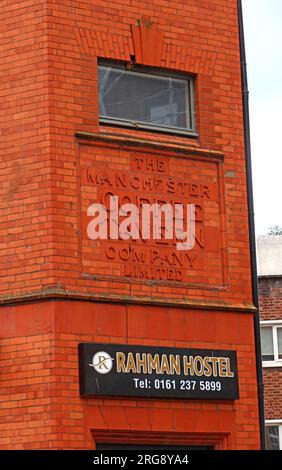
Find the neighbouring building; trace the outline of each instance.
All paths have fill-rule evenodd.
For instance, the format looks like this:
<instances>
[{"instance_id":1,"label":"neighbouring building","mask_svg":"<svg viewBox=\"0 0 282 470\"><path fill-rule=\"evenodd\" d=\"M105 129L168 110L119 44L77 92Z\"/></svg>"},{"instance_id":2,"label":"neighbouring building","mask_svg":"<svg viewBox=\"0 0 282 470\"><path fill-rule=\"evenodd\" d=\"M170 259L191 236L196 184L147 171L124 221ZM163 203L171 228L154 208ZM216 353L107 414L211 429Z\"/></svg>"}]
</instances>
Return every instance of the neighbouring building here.
<instances>
[{"instance_id":1,"label":"neighbouring building","mask_svg":"<svg viewBox=\"0 0 282 470\"><path fill-rule=\"evenodd\" d=\"M1 3L1 154L0 165L1 181L0 288L1 316L0 449L89 449L176 446L223 449L260 449L258 377L254 320L256 313L252 283L248 212L248 188L246 174L246 138L242 94L243 41L239 0L123 0L9 0ZM144 236L140 225L131 238L132 224L127 226L127 238L121 236L120 225L126 226L126 212L146 205L183 206L187 222L187 204L194 208L196 235L192 249L178 250L178 233L166 238L166 219L161 217L160 238ZM173 211L173 227L179 220Z\"/></svg>"},{"instance_id":2,"label":"neighbouring building","mask_svg":"<svg viewBox=\"0 0 282 470\"><path fill-rule=\"evenodd\" d=\"M264 378L265 412L266 426L266 443L268 449L282 450L282 235L269 235L258 237L257 245L258 261L260 313L261 319L262 354Z\"/></svg>"}]
</instances>

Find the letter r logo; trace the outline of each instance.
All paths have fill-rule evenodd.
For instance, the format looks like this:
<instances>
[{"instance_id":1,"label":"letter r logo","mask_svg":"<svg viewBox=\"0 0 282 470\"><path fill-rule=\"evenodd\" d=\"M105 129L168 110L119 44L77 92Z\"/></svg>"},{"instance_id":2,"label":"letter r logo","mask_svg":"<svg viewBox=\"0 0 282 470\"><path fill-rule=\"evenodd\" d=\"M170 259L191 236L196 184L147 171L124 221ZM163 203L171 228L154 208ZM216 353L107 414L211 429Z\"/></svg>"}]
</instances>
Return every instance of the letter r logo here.
<instances>
[{"instance_id":1,"label":"letter r logo","mask_svg":"<svg viewBox=\"0 0 282 470\"><path fill-rule=\"evenodd\" d=\"M92 362L89 366L94 368L94 370L100 374L106 374L110 372L112 368L114 359L106 352L102 351L98 351L100 352L95 353L93 357Z\"/></svg>"}]
</instances>

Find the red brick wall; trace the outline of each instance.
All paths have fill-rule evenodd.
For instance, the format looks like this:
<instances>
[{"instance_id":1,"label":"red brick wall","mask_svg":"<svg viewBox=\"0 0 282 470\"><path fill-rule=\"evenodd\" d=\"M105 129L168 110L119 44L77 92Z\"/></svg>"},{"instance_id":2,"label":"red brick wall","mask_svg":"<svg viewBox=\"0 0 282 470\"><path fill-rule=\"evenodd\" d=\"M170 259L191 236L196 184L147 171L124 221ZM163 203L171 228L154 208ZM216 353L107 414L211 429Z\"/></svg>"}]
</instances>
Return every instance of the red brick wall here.
<instances>
[{"instance_id":1,"label":"red brick wall","mask_svg":"<svg viewBox=\"0 0 282 470\"><path fill-rule=\"evenodd\" d=\"M0 360L3 365L1 382L0 437L1 448L93 448L96 435L107 429L110 434L118 431L158 433L187 433L207 441L209 436L216 436L216 443L225 447L246 449L258 447L258 427L256 395L255 360L251 328L252 318L247 314L229 313L227 322L225 312L186 311L176 308L130 306L80 302L58 302L9 307L2 310L3 336L1 343ZM224 349L237 349L238 360L240 400L227 402L183 400L158 400L111 398L93 398L81 399L79 395L77 344L83 341L89 341L204 348L220 347Z\"/></svg>"},{"instance_id":2,"label":"red brick wall","mask_svg":"<svg viewBox=\"0 0 282 470\"><path fill-rule=\"evenodd\" d=\"M90 430L104 429L129 431L182 433L213 439L219 448L259 448L252 299L250 274L240 68L236 0L178 0L166 1L111 0L34 0L24 1L9 0L1 4L1 56L2 98L0 159L1 196L0 262L2 317L1 353L5 364L2 386L1 429L0 448L90 448L95 445ZM198 260L186 275L185 280L126 278L121 271L125 266L111 264L104 256L105 244L94 258L95 247L88 242L85 230L85 210L97 188L86 184L83 175L98 162L111 174L118 171L131 174L134 157L139 154L169 162L168 176L187 178L190 173L197 183L210 185L214 197L203 204L205 241L203 247L198 247ZM154 401L95 399L80 400L78 391L76 343L87 340L206 347L238 350L240 398L237 402ZM196 78L197 139L109 128L98 123L97 57L128 61L133 53L139 63L194 74ZM75 300L53 302L60 297ZM93 134L86 139L81 132ZM103 300L104 304L89 302Z\"/></svg>"},{"instance_id":3,"label":"red brick wall","mask_svg":"<svg viewBox=\"0 0 282 470\"><path fill-rule=\"evenodd\" d=\"M98 295L128 295L135 285L82 277L80 261L80 236L85 236L81 227L80 176L78 171L80 146L74 136L76 131L88 131L103 134L115 131L98 125L97 76L97 56L128 61L131 54L138 52L138 40L134 46L131 30L142 16L148 16L162 34L163 42L160 54L142 58L144 65L155 65L195 74L197 79L197 120L199 139L191 139L123 131L135 138L146 137L151 141L164 142L172 152L195 160L195 148L200 158L206 150L218 152L209 156L218 162L217 190L221 195L219 214L221 221L216 229L221 238L222 262L227 274L219 289L210 289L206 291L186 290L185 294L191 298L235 304L247 307L251 305L251 297L242 117L240 69L236 1L221 0L204 2L176 0L162 6L160 15L160 2L148 2L141 6L139 1L111 2L105 4L104 0L66 1L31 1L24 3L13 0L2 7L2 48L1 73L5 80L2 92L4 97L1 170L2 192L2 227L1 274L5 279L1 286L2 295L15 296L49 290L63 291L68 290L86 294L90 291ZM144 296L165 298L170 289L155 289L144 285L133 292L136 297L142 288ZM113 165L125 144L122 140L116 150L103 148ZM120 169L128 170L127 162L120 159ZM174 289L173 296L181 299L184 293ZM206 283L201 274L196 272L199 283Z\"/></svg>"},{"instance_id":4,"label":"red brick wall","mask_svg":"<svg viewBox=\"0 0 282 470\"><path fill-rule=\"evenodd\" d=\"M264 391L265 413L265 420L278 419L282 420L282 392L281 394L282 386L282 372L281 368L264 368Z\"/></svg>"},{"instance_id":5,"label":"red brick wall","mask_svg":"<svg viewBox=\"0 0 282 470\"><path fill-rule=\"evenodd\" d=\"M261 320L282 320L282 278L278 277L273 277L263 277L259 278L259 290L260 312ZM268 368L264 367L264 384L265 406L265 417L267 420L274 419L282 419L282 368Z\"/></svg>"},{"instance_id":6,"label":"red brick wall","mask_svg":"<svg viewBox=\"0 0 282 470\"><path fill-rule=\"evenodd\" d=\"M49 108L47 24L47 5L45 1L3 1L1 5L1 45L0 54L1 64L0 68L1 80L1 108L0 123L1 133L0 152L1 160L0 173L1 181L0 192L1 214L0 250L1 294L16 293L40 288L49 284L51 263L50 257L52 248L51 207L51 182Z\"/></svg>"},{"instance_id":7,"label":"red brick wall","mask_svg":"<svg viewBox=\"0 0 282 470\"><path fill-rule=\"evenodd\" d=\"M282 277L273 277L260 277L258 282L259 290L260 314L260 319L264 321L271 320L282 320Z\"/></svg>"}]
</instances>

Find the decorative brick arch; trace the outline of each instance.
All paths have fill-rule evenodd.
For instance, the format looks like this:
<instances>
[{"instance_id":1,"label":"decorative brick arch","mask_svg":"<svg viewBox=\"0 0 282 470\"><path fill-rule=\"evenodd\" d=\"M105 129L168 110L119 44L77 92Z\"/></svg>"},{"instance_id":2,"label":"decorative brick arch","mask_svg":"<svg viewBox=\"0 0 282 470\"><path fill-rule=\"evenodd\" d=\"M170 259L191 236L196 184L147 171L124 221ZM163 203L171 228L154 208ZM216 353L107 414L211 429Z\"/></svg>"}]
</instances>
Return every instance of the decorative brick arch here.
<instances>
[{"instance_id":1,"label":"decorative brick arch","mask_svg":"<svg viewBox=\"0 0 282 470\"><path fill-rule=\"evenodd\" d=\"M137 63L155 66L160 66L162 58L163 52L163 46L164 34L158 27L155 23L148 19L143 19L138 20L136 25L132 25L131 28L134 52L135 56L135 60Z\"/></svg>"}]
</instances>

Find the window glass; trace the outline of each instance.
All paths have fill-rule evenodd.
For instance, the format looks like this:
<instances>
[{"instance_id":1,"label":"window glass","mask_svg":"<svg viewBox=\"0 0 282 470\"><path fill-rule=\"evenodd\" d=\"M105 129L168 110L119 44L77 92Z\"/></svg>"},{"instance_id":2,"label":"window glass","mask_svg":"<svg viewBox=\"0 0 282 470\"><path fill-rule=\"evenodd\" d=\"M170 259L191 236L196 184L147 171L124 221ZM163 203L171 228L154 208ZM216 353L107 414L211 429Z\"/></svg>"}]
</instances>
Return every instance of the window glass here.
<instances>
[{"instance_id":1,"label":"window glass","mask_svg":"<svg viewBox=\"0 0 282 470\"><path fill-rule=\"evenodd\" d=\"M119 124L123 123L137 127L146 127L179 129L189 131L193 131L191 86L192 80L189 78L180 78L126 70L121 68L104 65L99 65L98 70L99 98L99 109L100 119L110 121Z\"/></svg>"},{"instance_id":2,"label":"window glass","mask_svg":"<svg viewBox=\"0 0 282 470\"><path fill-rule=\"evenodd\" d=\"M261 337L262 357L263 361L273 361L274 359L273 338L273 336L272 327L265 327L261 328Z\"/></svg>"},{"instance_id":3,"label":"window glass","mask_svg":"<svg viewBox=\"0 0 282 470\"><path fill-rule=\"evenodd\" d=\"M266 426L266 446L267 450L279 450L279 426Z\"/></svg>"},{"instance_id":4,"label":"window glass","mask_svg":"<svg viewBox=\"0 0 282 470\"><path fill-rule=\"evenodd\" d=\"M280 328L277 328L277 334L278 350L278 358L281 359L282 359L282 327L278 327Z\"/></svg>"}]
</instances>

